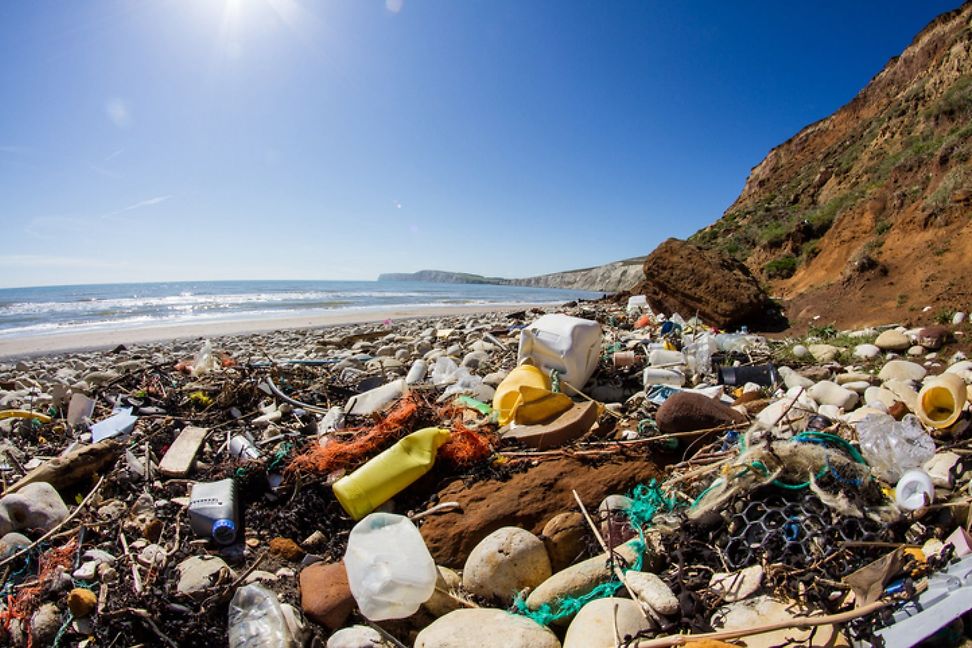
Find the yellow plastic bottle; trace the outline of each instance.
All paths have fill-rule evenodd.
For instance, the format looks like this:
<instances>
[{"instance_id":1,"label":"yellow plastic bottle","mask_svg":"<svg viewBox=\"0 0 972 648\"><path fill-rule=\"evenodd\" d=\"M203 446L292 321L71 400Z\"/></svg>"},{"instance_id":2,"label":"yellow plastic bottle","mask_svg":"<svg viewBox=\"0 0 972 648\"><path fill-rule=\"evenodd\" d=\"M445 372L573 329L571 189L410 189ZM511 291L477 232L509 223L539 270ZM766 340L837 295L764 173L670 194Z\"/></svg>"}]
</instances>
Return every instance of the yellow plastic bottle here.
<instances>
[{"instance_id":1,"label":"yellow plastic bottle","mask_svg":"<svg viewBox=\"0 0 972 648\"><path fill-rule=\"evenodd\" d=\"M548 376L538 367L526 363L513 369L497 387L493 401L493 407L498 413L498 421L500 425L507 425L513 418L514 411L523 399L520 391L520 386L526 386L547 391L551 390L551 384Z\"/></svg>"},{"instance_id":2,"label":"yellow plastic bottle","mask_svg":"<svg viewBox=\"0 0 972 648\"><path fill-rule=\"evenodd\" d=\"M333 486L333 492L347 513L355 520L359 520L403 490L430 470L434 463L438 448L450 438L449 430L438 428L424 428L407 436L354 471L337 481Z\"/></svg>"}]
</instances>

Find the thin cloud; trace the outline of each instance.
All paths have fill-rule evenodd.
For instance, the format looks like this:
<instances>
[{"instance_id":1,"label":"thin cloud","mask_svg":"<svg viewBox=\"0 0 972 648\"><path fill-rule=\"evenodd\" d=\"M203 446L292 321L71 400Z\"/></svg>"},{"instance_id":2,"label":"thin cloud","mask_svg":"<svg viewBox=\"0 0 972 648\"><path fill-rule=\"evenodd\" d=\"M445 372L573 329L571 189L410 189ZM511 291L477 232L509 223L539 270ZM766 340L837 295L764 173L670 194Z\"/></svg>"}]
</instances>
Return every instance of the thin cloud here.
<instances>
[{"instance_id":1,"label":"thin cloud","mask_svg":"<svg viewBox=\"0 0 972 648\"><path fill-rule=\"evenodd\" d=\"M129 128L133 121L130 107L126 101L116 97L108 100L105 106L105 110L108 117L118 128L125 129Z\"/></svg>"},{"instance_id":2,"label":"thin cloud","mask_svg":"<svg viewBox=\"0 0 972 648\"><path fill-rule=\"evenodd\" d=\"M124 213L156 205L163 203L172 198L172 195L162 195L142 200L128 206L102 215L101 218L106 219L111 219Z\"/></svg>"},{"instance_id":3,"label":"thin cloud","mask_svg":"<svg viewBox=\"0 0 972 648\"><path fill-rule=\"evenodd\" d=\"M104 164L114 159L122 154L125 150L123 147L114 151L102 160Z\"/></svg>"}]
</instances>

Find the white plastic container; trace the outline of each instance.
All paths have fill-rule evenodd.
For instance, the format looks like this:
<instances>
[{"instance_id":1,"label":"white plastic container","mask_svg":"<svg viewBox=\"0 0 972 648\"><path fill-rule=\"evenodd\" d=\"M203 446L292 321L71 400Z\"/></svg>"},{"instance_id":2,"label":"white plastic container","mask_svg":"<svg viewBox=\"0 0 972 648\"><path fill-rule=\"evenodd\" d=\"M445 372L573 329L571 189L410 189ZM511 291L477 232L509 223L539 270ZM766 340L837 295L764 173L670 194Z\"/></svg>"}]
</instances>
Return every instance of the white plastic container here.
<instances>
[{"instance_id":1,"label":"white plastic container","mask_svg":"<svg viewBox=\"0 0 972 648\"><path fill-rule=\"evenodd\" d=\"M653 385L667 385L677 387L682 387L685 383L685 375L678 370L649 367L644 370L643 379L643 385L647 388Z\"/></svg>"},{"instance_id":2,"label":"white plastic container","mask_svg":"<svg viewBox=\"0 0 972 648\"><path fill-rule=\"evenodd\" d=\"M649 354L649 364L653 367L674 367L686 365L686 357L681 351L663 350L652 350Z\"/></svg>"},{"instance_id":3,"label":"white plastic container","mask_svg":"<svg viewBox=\"0 0 972 648\"><path fill-rule=\"evenodd\" d=\"M581 389L597 368L601 347L602 334L600 324L596 322L561 314L549 314L541 317L531 324L521 332L519 343L518 362L530 357L538 367L546 371L557 370L560 374L560 378L576 388Z\"/></svg>"},{"instance_id":4,"label":"white plastic container","mask_svg":"<svg viewBox=\"0 0 972 648\"><path fill-rule=\"evenodd\" d=\"M406 376L405 381L406 385L413 385L424 381L428 372L428 363L423 359L418 359L413 363Z\"/></svg>"},{"instance_id":5,"label":"white plastic container","mask_svg":"<svg viewBox=\"0 0 972 648\"><path fill-rule=\"evenodd\" d=\"M898 507L906 511L914 511L925 507L933 502L935 495L933 483L929 475L922 470L912 469L906 471L901 477L896 486L895 493L895 499Z\"/></svg>"},{"instance_id":6,"label":"white plastic container","mask_svg":"<svg viewBox=\"0 0 972 648\"><path fill-rule=\"evenodd\" d=\"M437 574L435 564L418 530L410 520L403 516L385 513L372 513L356 524L350 535L344 561L352 594L362 614L372 621L405 618L415 613L434 593Z\"/></svg>"},{"instance_id":7,"label":"white plastic container","mask_svg":"<svg viewBox=\"0 0 972 648\"><path fill-rule=\"evenodd\" d=\"M636 311L640 309L648 310L647 299L645 295L633 295L628 298L627 307L628 312Z\"/></svg>"}]
</instances>

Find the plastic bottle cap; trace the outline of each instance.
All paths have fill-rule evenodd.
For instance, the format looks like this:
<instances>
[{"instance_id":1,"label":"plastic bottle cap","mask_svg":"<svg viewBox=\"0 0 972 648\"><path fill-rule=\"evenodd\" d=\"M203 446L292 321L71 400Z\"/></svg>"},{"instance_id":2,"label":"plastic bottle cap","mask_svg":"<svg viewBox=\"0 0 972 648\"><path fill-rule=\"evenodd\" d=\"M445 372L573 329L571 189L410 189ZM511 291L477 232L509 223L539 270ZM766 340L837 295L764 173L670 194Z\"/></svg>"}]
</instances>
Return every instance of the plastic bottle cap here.
<instances>
[{"instance_id":1,"label":"plastic bottle cap","mask_svg":"<svg viewBox=\"0 0 972 648\"><path fill-rule=\"evenodd\" d=\"M230 519L224 518L213 522L211 534L214 540L219 544L226 545L230 544L235 540L237 531L235 522Z\"/></svg>"}]
</instances>

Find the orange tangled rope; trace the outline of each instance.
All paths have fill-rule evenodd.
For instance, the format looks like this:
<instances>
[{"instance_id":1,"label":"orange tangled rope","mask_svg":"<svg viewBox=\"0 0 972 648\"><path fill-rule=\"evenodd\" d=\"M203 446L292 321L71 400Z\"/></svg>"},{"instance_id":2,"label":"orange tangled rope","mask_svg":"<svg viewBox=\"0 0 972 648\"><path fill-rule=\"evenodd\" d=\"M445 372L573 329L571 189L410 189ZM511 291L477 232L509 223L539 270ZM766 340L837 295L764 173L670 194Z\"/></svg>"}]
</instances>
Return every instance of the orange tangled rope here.
<instances>
[{"instance_id":1,"label":"orange tangled rope","mask_svg":"<svg viewBox=\"0 0 972 648\"><path fill-rule=\"evenodd\" d=\"M31 648L32 638L29 628L30 617L40 601L42 594L50 584L56 575L59 568L68 569L72 563L72 558L77 548L77 540L73 539L62 547L49 549L38 557L38 575L37 580L34 584L20 588L16 595L7 595L7 607L5 611L0 610L0 619L3 619L3 628L9 632L12 620L19 619L24 623L27 630L27 647Z\"/></svg>"},{"instance_id":2,"label":"orange tangled rope","mask_svg":"<svg viewBox=\"0 0 972 648\"><path fill-rule=\"evenodd\" d=\"M406 394L386 417L367 432L348 441L332 441L323 446L314 443L309 450L294 458L285 470L289 472L309 471L319 474L325 474L341 468L345 468L370 458L378 451L384 448L390 440L399 437L418 410L418 404L412 394Z\"/></svg>"}]
</instances>

